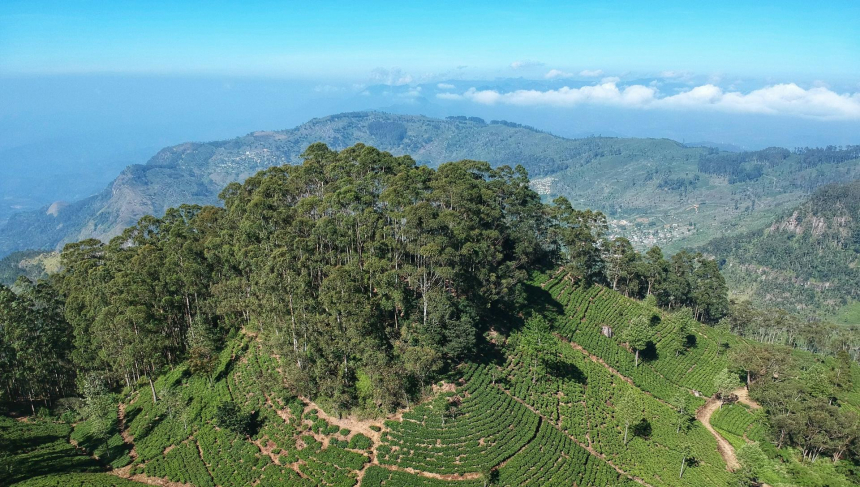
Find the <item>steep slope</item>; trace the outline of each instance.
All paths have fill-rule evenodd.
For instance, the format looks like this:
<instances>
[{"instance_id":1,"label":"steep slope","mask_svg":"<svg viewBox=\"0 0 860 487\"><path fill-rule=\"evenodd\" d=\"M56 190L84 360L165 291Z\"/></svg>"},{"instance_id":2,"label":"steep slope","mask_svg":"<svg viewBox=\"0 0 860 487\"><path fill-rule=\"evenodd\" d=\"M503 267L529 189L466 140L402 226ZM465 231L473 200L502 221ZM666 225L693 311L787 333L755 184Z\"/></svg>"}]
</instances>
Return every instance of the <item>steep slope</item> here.
<instances>
[{"instance_id":1,"label":"steep slope","mask_svg":"<svg viewBox=\"0 0 860 487\"><path fill-rule=\"evenodd\" d=\"M798 198L821 184L860 177L857 148L798 154L780 150L728 154L705 148L691 148L670 140L604 138L566 139L508 122L485 122L478 118L452 117L446 120L375 112L360 112L321 117L290 130L256 132L227 141L183 144L161 150L146 165L130 166L104 191L80 202L15 215L0 231L0 256L22 249L54 249L66 243L90 237L109 239L147 214L161 215L167 208L181 204L217 204L219 191L229 182L242 180L267 166L298 162L300 153L312 142L321 141L338 150L359 142L372 145L396 155L410 154L420 163L435 166L443 162L464 159L485 160L494 166L522 164L534 180L534 187L547 197L565 195L578 207L597 209L609 214L614 232L627 236L639 247L657 244L674 248L708 241L712 237L764 226L777 211L794 205Z\"/></svg>"},{"instance_id":2,"label":"steep slope","mask_svg":"<svg viewBox=\"0 0 860 487\"><path fill-rule=\"evenodd\" d=\"M825 186L800 205L774 221L764 230L714 240L703 249L724 261L723 270L733 292L758 304L782 308L808 317L827 318L852 305L860 298L860 188L860 181L847 184Z\"/></svg>"}]
</instances>

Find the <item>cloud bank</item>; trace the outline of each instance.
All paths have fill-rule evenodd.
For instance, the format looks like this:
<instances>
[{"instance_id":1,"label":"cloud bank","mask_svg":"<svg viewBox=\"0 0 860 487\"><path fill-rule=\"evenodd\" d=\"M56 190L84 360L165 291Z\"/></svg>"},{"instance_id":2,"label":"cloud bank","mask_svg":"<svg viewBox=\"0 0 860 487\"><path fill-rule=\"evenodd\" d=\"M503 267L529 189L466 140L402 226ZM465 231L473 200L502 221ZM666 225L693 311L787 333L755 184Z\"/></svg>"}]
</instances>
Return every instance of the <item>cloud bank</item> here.
<instances>
[{"instance_id":1,"label":"cloud bank","mask_svg":"<svg viewBox=\"0 0 860 487\"><path fill-rule=\"evenodd\" d=\"M598 77L603 76L604 72L602 70L598 69L599 70L584 70L579 73L580 76L585 77L597 78Z\"/></svg>"},{"instance_id":2,"label":"cloud bank","mask_svg":"<svg viewBox=\"0 0 860 487\"><path fill-rule=\"evenodd\" d=\"M552 69L546 73L544 77L547 79L553 79L572 78L577 76L576 74L567 72L557 69ZM598 78L604 75L604 71L597 69L599 70L583 70L579 72L578 76L585 78Z\"/></svg>"},{"instance_id":3,"label":"cloud bank","mask_svg":"<svg viewBox=\"0 0 860 487\"><path fill-rule=\"evenodd\" d=\"M543 66L545 64L539 61L529 60L517 60L510 64L511 68L516 70L521 69L537 67Z\"/></svg>"},{"instance_id":4,"label":"cloud bank","mask_svg":"<svg viewBox=\"0 0 860 487\"><path fill-rule=\"evenodd\" d=\"M573 74L556 69L552 69L545 74L545 79L549 79L568 78L573 76Z\"/></svg>"},{"instance_id":5,"label":"cloud bank","mask_svg":"<svg viewBox=\"0 0 860 487\"><path fill-rule=\"evenodd\" d=\"M840 94L822 86L805 89L793 83L772 85L746 93L725 90L713 84L702 85L673 95L662 95L654 86L634 85L618 87L618 78L605 78L598 84L576 88L565 87L555 90L520 90L502 93L495 90L478 90L472 88L462 94L452 93L440 93L436 97L447 100L465 100L488 105L502 104L524 106L546 106L569 107L580 105L602 105L641 109L696 110L711 110L734 113L783 115L826 120L860 120L860 92Z\"/></svg>"},{"instance_id":6,"label":"cloud bank","mask_svg":"<svg viewBox=\"0 0 860 487\"><path fill-rule=\"evenodd\" d=\"M409 73L404 73L398 68L387 69L382 67L377 67L371 72L371 77L374 81L391 86L400 86L409 84L413 82L413 78Z\"/></svg>"}]
</instances>

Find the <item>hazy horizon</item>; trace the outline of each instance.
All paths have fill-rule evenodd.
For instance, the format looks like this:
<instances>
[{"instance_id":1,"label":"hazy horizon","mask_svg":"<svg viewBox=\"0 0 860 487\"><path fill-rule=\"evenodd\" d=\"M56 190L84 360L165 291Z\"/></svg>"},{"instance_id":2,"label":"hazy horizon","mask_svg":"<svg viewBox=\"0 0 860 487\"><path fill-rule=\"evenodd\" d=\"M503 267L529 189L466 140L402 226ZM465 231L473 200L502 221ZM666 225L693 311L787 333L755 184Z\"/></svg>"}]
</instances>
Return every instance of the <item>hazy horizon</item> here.
<instances>
[{"instance_id":1,"label":"hazy horizon","mask_svg":"<svg viewBox=\"0 0 860 487\"><path fill-rule=\"evenodd\" d=\"M505 2L471 3L440 2L394 6L334 2L287 6L270 3L205 5L182 1L155 10L140 2L12 2L0 14L0 190L3 194L0 222L13 212L62 200L73 200L99 191L128 164L142 163L162 147L189 141L220 140L259 130L288 129L314 118L347 111L374 110L439 117L463 115L524 123L566 138L593 135L668 138L687 143L729 144L745 149L860 144L860 49L860 5L843 1L801 10L799 2L780 2L777 6L727 2L714 6L692 6L676 2L657 2L644 7L633 1L597 6L532 2L526 10Z\"/></svg>"}]
</instances>

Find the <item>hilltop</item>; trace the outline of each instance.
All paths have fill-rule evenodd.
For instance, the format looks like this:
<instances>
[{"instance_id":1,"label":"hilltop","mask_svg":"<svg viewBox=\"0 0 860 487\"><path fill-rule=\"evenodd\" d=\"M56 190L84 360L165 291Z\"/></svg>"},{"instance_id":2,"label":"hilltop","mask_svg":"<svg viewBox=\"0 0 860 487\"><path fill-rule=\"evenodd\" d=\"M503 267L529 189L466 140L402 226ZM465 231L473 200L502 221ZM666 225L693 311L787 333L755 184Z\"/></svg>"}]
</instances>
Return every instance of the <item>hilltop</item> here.
<instances>
[{"instance_id":1,"label":"hilltop","mask_svg":"<svg viewBox=\"0 0 860 487\"><path fill-rule=\"evenodd\" d=\"M464 159L487 161L493 166L522 164L527 170L537 191L546 198L565 196L578 206L606 212L612 233L628 237L639 249L656 244L674 250L706 242L715 236L733 234L765 226L777 213L791 207L821 184L860 177L857 148L828 148L822 151L792 152L782 149L753 152L721 152L714 148L691 147L666 139L632 139L599 137L571 140L512 123L467 117L434 118L361 111L318 118L290 130L256 132L226 141L182 144L161 150L144 165L129 166L105 190L89 198L65 205L14 215L0 231L0 256L24 249L59 249L66 243L88 238L110 239L145 215L163 215L168 208L184 204L218 204L218 192L228 183L242 180L269 166L299 163L301 150L318 140L337 150L359 143L370 144L396 155L411 154L418 163L436 167L443 162Z\"/></svg>"}]
</instances>

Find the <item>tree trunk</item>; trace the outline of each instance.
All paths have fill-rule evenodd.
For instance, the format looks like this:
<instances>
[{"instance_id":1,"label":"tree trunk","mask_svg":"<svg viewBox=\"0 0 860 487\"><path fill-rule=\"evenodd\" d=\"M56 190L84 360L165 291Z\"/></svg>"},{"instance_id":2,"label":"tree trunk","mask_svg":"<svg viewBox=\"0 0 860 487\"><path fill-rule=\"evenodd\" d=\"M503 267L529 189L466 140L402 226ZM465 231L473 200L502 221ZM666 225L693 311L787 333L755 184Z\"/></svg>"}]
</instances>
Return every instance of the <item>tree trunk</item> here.
<instances>
[{"instance_id":1,"label":"tree trunk","mask_svg":"<svg viewBox=\"0 0 860 487\"><path fill-rule=\"evenodd\" d=\"M680 471L679 478L682 478L686 463L686 456L684 456L682 460L681 470Z\"/></svg>"},{"instance_id":2,"label":"tree trunk","mask_svg":"<svg viewBox=\"0 0 860 487\"><path fill-rule=\"evenodd\" d=\"M152 371L148 377L148 379L151 389L153 401L153 405L157 403L157 398L153 382L151 377Z\"/></svg>"},{"instance_id":3,"label":"tree trunk","mask_svg":"<svg viewBox=\"0 0 860 487\"><path fill-rule=\"evenodd\" d=\"M635 352L635 367L638 367L638 365L639 351L638 348Z\"/></svg>"},{"instance_id":4,"label":"tree trunk","mask_svg":"<svg viewBox=\"0 0 860 487\"><path fill-rule=\"evenodd\" d=\"M626 421L625 426L624 443L626 447L628 434L629 422L627 422Z\"/></svg>"}]
</instances>

